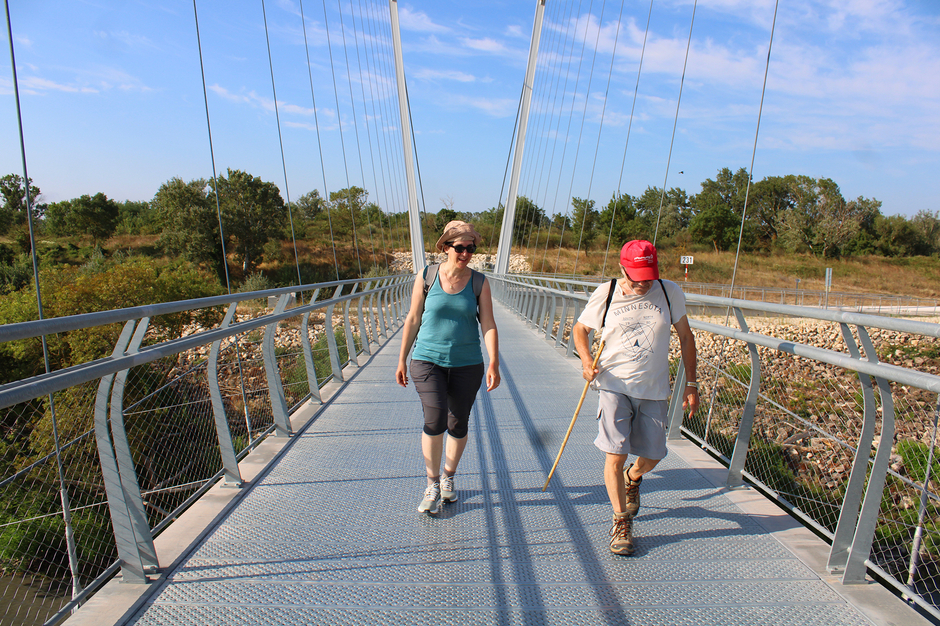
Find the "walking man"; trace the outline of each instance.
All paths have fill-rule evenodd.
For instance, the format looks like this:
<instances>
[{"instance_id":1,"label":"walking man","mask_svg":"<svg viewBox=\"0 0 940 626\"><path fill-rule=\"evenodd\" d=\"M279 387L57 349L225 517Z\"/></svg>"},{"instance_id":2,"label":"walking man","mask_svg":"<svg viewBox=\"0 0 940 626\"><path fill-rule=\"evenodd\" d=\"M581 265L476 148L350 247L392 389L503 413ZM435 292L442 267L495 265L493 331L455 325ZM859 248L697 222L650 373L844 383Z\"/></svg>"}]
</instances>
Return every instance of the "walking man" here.
<instances>
[{"instance_id":1,"label":"walking man","mask_svg":"<svg viewBox=\"0 0 940 626\"><path fill-rule=\"evenodd\" d=\"M696 345L686 314L685 297L680 287L672 281L659 279L657 251L649 241L633 240L623 246L620 257L621 278L601 285L593 293L573 329L575 345L582 362L583 377L599 390L597 447L605 453L604 481L613 510L610 549L614 554L627 555L634 553L633 521L640 507L640 487L644 474L652 470L666 454L667 399L669 395L669 359L670 325L677 330L687 382L685 388L677 391L683 397L683 407L694 413L699 404L696 370ZM588 340L591 329L603 329L604 350L595 369ZM632 453L636 460L624 471L627 459Z\"/></svg>"}]
</instances>

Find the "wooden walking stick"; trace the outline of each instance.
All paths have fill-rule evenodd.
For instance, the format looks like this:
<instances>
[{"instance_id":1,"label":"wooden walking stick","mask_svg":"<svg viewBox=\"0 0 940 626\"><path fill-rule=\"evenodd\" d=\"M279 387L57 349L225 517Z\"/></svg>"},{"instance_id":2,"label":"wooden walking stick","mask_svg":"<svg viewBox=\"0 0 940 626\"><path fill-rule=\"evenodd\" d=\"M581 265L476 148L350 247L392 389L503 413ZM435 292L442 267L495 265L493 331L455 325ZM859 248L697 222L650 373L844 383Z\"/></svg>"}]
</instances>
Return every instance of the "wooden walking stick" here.
<instances>
[{"instance_id":1,"label":"wooden walking stick","mask_svg":"<svg viewBox=\"0 0 940 626\"><path fill-rule=\"evenodd\" d=\"M543 486L542 491L546 490L554 472L557 467L566 444L574 426L591 381L586 381L579 401L553 466ZM598 351L593 361L592 370L596 367L600 356L604 347L604 341L601 341Z\"/></svg>"}]
</instances>

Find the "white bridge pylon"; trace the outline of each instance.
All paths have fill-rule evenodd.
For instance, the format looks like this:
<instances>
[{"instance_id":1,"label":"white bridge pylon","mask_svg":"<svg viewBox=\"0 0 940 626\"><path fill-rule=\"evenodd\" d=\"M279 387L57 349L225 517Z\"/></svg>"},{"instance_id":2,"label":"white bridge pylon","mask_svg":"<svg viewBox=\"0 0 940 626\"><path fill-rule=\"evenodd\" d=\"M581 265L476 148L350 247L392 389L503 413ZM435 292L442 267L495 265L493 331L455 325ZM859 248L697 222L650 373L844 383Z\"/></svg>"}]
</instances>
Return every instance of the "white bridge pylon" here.
<instances>
[{"instance_id":1,"label":"white bridge pylon","mask_svg":"<svg viewBox=\"0 0 940 626\"><path fill-rule=\"evenodd\" d=\"M519 177L521 172L523 150L529 113L545 4L546 0L536 0L536 9L527 67L521 98L518 129L509 188L498 244L495 271L502 274L507 273L511 248ZM404 159L408 191L409 221L414 272L420 272L427 266L417 193L412 147L408 97L404 71L398 15L397 0L389 0L391 24L399 100Z\"/></svg>"}]
</instances>

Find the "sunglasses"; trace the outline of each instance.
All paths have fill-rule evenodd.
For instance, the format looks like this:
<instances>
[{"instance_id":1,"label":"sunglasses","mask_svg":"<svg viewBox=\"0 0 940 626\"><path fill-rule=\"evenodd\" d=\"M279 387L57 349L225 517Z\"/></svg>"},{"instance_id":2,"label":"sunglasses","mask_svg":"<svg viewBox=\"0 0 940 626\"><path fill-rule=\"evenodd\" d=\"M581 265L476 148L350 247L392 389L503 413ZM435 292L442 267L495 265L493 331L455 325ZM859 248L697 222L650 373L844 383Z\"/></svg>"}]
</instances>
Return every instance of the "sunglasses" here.
<instances>
[{"instance_id":1,"label":"sunglasses","mask_svg":"<svg viewBox=\"0 0 940 626\"><path fill-rule=\"evenodd\" d=\"M476 252L477 247L474 243L467 246L459 245L452 245L451 243L451 247L459 254L466 252L468 252L472 254Z\"/></svg>"}]
</instances>

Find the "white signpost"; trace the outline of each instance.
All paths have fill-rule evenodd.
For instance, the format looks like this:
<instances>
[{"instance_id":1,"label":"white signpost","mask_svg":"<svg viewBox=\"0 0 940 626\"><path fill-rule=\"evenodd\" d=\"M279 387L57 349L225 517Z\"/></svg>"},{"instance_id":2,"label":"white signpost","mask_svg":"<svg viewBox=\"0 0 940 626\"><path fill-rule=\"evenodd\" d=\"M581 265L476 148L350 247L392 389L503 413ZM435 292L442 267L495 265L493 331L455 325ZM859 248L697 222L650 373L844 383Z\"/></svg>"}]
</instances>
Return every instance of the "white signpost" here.
<instances>
[{"instance_id":1,"label":"white signpost","mask_svg":"<svg viewBox=\"0 0 940 626\"><path fill-rule=\"evenodd\" d=\"M693 256L689 255L680 255L680 263L685 266L685 271L684 280L688 281L687 280L688 272L688 266L693 264Z\"/></svg>"}]
</instances>

